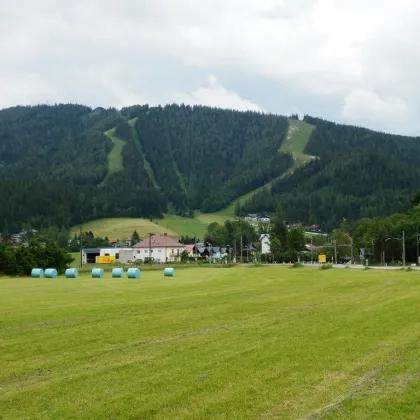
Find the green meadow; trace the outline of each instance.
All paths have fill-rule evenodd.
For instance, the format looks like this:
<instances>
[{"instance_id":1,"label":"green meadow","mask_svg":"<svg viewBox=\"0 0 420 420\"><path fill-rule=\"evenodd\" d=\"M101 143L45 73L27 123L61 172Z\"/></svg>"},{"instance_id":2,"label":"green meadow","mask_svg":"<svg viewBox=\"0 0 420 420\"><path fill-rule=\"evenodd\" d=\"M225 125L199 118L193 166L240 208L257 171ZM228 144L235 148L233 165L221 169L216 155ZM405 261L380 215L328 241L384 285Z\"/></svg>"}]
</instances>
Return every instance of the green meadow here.
<instances>
[{"instance_id":1,"label":"green meadow","mask_svg":"<svg viewBox=\"0 0 420 420\"><path fill-rule=\"evenodd\" d=\"M185 236L203 238L206 230L209 224L215 222L222 224L227 220L234 220L231 217L214 214L199 214L194 218L186 218L174 215L164 215L164 219L156 219L150 220L142 218L110 218L91 221L86 223L81 226L73 226L71 230L71 236L79 233L82 226L82 231L92 231L96 237L107 237L111 239L118 239L122 240L131 238L133 231L136 230L141 238L147 237L148 232L152 232L156 234L162 234L166 233L168 236L175 237Z\"/></svg>"},{"instance_id":2,"label":"green meadow","mask_svg":"<svg viewBox=\"0 0 420 420\"><path fill-rule=\"evenodd\" d=\"M111 279L109 272L104 279L92 279L86 275L73 279L0 278L0 415L1 419L223 419L420 419L420 281L418 272L300 268L268 267L203 268L176 269L174 278L165 278L161 271L144 271L139 280Z\"/></svg>"}]
</instances>

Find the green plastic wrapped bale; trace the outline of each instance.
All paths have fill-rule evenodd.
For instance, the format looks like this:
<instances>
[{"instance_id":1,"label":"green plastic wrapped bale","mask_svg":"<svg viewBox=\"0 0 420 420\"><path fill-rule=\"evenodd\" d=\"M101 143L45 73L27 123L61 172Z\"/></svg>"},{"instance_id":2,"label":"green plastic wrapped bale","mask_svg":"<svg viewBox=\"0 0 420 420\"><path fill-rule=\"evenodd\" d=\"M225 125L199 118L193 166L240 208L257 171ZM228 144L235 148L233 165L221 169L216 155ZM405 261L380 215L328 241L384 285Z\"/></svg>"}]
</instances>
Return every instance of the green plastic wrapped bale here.
<instances>
[{"instance_id":1,"label":"green plastic wrapped bale","mask_svg":"<svg viewBox=\"0 0 420 420\"><path fill-rule=\"evenodd\" d=\"M141 277L141 271L137 268L129 268L127 272L127 277L131 279L137 279Z\"/></svg>"},{"instance_id":2,"label":"green plastic wrapped bale","mask_svg":"<svg viewBox=\"0 0 420 420\"><path fill-rule=\"evenodd\" d=\"M56 278L58 274L57 270L55 269L48 268L50 269L46 269L44 274L45 274L46 279L47 278Z\"/></svg>"},{"instance_id":3,"label":"green plastic wrapped bale","mask_svg":"<svg viewBox=\"0 0 420 420\"><path fill-rule=\"evenodd\" d=\"M65 277L68 278L77 278L78 276L78 270L75 268L70 268L65 271Z\"/></svg>"},{"instance_id":4,"label":"green plastic wrapped bale","mask_svg":"<svg viewBox=\"0 0 420 420\"><path fill-rule=\"evenodd\" d=\"M169 277L173 277L174 275L174 268L166 267L164 270L164 276L167 277L167 276Z\"/></svg>"},{"instance_id":5,"label":"green plastic wrapped bale","mask_svg":"<svg viewBox=\"0 0 420 420\"><path fill-rule=\"evenodd\" d=\"M93 279L94 278L103 278L104 276L104 270L100 268L93 268L91 274Z\"/></svg>"},{"instance_id":6,"label":"green plastic wrapped bale","mask_svg":"<svg viewBox=\"0 0 420 420\"><path fill-rule=\"evenodd\" d=\"M34 278L43 278L44 276L44 270L39 268L33 268L31 272L31 277Z\"/></svg>"},{"instance_id":7,"label":"green plastic wrapped bale","mask_svg":"<svg viewBox=\"0 0 420 420\"><path fill-rule=\"evenodd\" d=\"M112 271L112 278L123 278L124 276L124 269L122 268L114 268Z\"/></svg>"}]
</instances>

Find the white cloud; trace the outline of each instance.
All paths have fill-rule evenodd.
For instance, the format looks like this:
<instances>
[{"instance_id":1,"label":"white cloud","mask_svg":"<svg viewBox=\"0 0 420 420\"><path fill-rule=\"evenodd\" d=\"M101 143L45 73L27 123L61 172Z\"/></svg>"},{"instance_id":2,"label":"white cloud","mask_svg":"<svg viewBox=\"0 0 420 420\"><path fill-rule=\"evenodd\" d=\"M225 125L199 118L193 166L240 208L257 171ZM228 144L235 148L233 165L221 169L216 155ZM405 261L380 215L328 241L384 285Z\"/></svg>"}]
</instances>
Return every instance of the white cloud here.
<instances>
[{"instance_id":1,"label":"white cloud","mask_svg":"<svg viewBox=\"0 0 420 420\"><path fill-rule=\"evenodd\" d=\"M260 106L246 99L242 98L235 93L227 90L219 83L215 76L211 75L208 78L208 86L203 86L189 94L178 93L173 96L173 101L177 103L183 103L191 105L204 105L221 108L233 109L245 111L251 110L252 111L264 111Z\"/></svg>"},{"instance_id":2,"label":"white cloud","mask_svg":"<svg viewBox=\"0 0 420 420\"><path fill-rule=\"evenodd\" d=\"M121 0L117 2L109 0L19 0L0 3L0 54L3 64L0 68L0 108L25 102L70 101L119 106L134 101L147 101L153 104L170 102L175 97L236 107L242 107L246 98L246 107L259 107L274 111L295 106L304 112L328 118L339 113L344 102L344 114L355 123L369 121L376 126L399 131L401 118L410 115L410 123L403 128L417 133L420 129L419 114L420 82L417 75L420 67L420 3L416 0L304 0ZM240 89L228 85L197 87L209 73L223 80L235 78ZM262 80L272 86L272 96L253 98L249 93L257 90L255 86L248 90L249 81L258 85ZM280 91L286 89L299 97L299 101L286 105ZM390 119L388 109L394 110L400 117ZM369 116L364 116L352 104L357 103ZM332 113L330 104L336 104L337 111Z\"/></svg>"},{"instance_id":3,"label":"white cloud","mask_svg":"<svg viewBox=\"0 0 420 420\"><path fill-rule=\"evenodd\" d=\"M342 116L350 122L355 124L359 121L366 121L378 126L385 124L388 126L405 123L409 120L410 112L408 106L401 98L393 97L389 97L381 98L373 92L361 90L355 90L345 97L345 103L342 110Z\"/></svg>"}]
</instances>

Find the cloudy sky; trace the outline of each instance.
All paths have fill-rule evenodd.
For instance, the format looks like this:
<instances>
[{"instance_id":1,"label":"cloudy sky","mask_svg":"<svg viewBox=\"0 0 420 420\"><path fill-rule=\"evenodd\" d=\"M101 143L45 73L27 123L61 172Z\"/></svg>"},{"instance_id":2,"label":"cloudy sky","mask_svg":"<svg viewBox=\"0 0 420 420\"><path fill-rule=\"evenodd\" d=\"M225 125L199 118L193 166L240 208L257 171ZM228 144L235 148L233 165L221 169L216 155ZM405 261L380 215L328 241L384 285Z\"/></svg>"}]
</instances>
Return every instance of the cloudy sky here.
<instances>
[{"instance_id":1,"label":"cloudy sky","mask_svg":"<svg viewBox=\"0 0 420 420\"><path fill-rule=\"evenodd\" d=\"M123 106L140 103L158 104L177 103L201 104L242 110L249 109L288 115L295 112L395 133L420 134L420 25L420 0L244 0L16 0L0 2L0 108L21 104L76 102L94 106Z\"/></svg>"}]
</instances>

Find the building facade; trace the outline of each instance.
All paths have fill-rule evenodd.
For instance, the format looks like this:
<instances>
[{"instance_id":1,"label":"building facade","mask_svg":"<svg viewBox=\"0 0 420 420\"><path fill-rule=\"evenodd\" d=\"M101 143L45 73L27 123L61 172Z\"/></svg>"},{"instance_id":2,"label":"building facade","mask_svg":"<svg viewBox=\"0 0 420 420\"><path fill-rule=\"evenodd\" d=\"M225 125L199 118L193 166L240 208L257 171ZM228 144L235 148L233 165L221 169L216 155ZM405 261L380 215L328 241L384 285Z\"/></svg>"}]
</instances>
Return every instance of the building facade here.
<instances>
[{"instance_id":1,"label":"building facade","mask_svg":"<svg viewBox=\"0 0 420 420\"><path fill-rule=\"evenodd\" d=\"M262 234L260 235L261 249L261 253L264 254L269 254L271 253L270 244L270 235L268 234Z\"/></svg>"},{"instance_id":2,"label":"building facade","mask_svg":"<svg viewBox=\"0 0 420 420\"><path fill-rule=\"evenodd\" d=\"M151 258L156 262L173 262L180 261L181 255L185 247L185 246L174 239L169 237L165 234L161 235L154 235L149 238L147 238L132 247L133 253L133 260L143 260Z\"/></svg>"}]
</instances>

